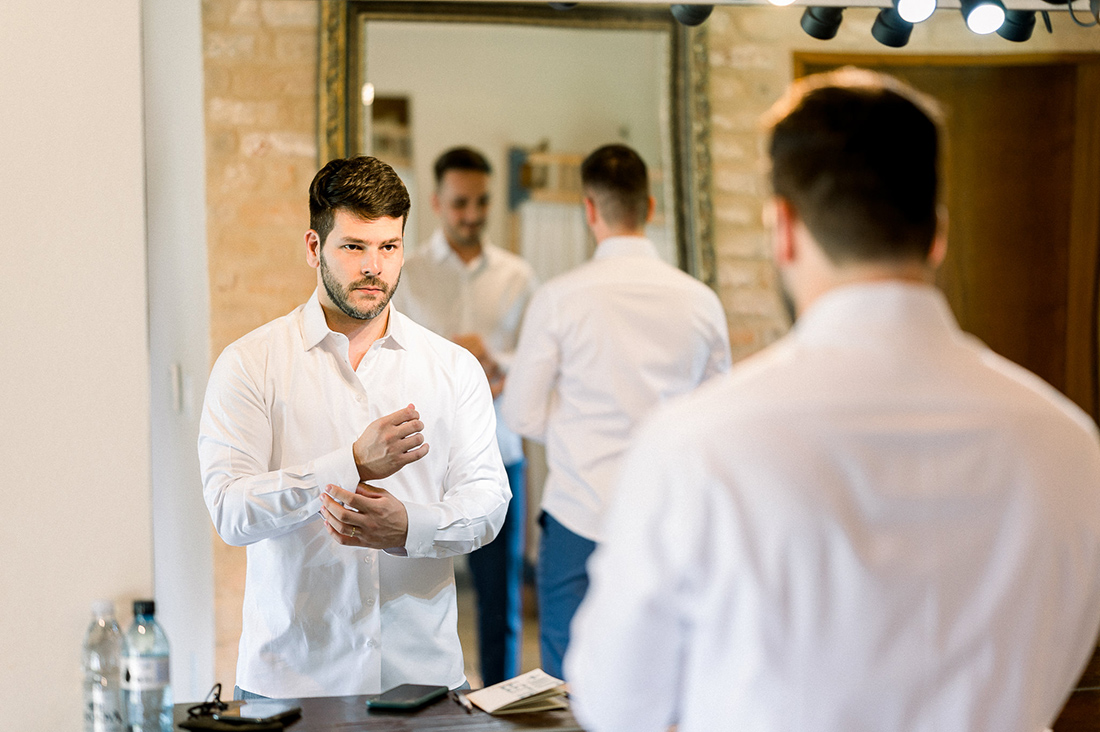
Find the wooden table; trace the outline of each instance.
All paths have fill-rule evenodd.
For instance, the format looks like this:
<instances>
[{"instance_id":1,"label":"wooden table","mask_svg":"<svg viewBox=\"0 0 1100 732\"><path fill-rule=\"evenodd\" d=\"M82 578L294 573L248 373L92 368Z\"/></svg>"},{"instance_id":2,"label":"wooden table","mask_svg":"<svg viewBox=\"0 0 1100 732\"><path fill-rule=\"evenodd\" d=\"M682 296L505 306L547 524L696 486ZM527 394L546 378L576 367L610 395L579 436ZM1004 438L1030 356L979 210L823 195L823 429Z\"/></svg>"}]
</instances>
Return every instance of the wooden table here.
<instances>
[{"instance_id":1,"label":"wooden table","mask_svg":"<svg viewBox=\"0 0 1100 732\"><path fill-rule=\"evenodd\" d=\"M1100 648L1096 649L1075 689L1067 701L1053 728L1055 732L1100 732Z\"/></svg>"},{"instance_id":2,"label":"wooden table","mask_svg":"<svg viewBox=\"0 0 1100 732\"><path fill-rule=\"evenodd\" d=\"M532 730L554 730L560 732L583 732L569 712L558 711L511 715L495 717L476 709L470 714L446 696L419 710L412 712L369 710L365 705L366 696L307 698L293 701L302 708L302 717L286 728L288 732L355 732L360 730L372 732L522 732ZM192 704L177 704L174 709L176 725L187 719L187 709Z\"/></svg>"}]
</instances>

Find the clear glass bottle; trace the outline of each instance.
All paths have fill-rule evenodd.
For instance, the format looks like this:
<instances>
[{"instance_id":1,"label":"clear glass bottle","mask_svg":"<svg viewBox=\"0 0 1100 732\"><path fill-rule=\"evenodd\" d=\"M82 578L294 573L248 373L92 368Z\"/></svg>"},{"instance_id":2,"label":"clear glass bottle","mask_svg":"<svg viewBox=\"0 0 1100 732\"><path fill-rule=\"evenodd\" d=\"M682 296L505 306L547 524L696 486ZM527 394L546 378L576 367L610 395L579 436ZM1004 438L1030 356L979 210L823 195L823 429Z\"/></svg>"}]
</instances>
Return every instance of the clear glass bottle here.
<instances>
[{"instance_id":1,"label":"clear glass bottle","mask_svg":"<svg viewBox=\"0 0 1100 732\"><path fill-rule=\"evenodd\" d=\"M166 635L155 619L155 603L151 600L139 600L134 602L134 622L125 635L123 644L122 685L125 694L129 728L130 732L172 732L173 726L172 711L172 697L169 676L169 645Z\"/></svg>"},{"instance_id":2,"label":"clear glass bottle","mask_svg":"<svg viewBox=\"0 0 1100 732\"><path fill-rule=\"evenodd\" d=\"M84 641L82 662L84 674L84 732L123 732L126 724L120 681L120 662L122 646L122 636L115 614L114 603L109 600L98 600L92 606L93 618L87 630Z\"/></svg>"}]
</instances>

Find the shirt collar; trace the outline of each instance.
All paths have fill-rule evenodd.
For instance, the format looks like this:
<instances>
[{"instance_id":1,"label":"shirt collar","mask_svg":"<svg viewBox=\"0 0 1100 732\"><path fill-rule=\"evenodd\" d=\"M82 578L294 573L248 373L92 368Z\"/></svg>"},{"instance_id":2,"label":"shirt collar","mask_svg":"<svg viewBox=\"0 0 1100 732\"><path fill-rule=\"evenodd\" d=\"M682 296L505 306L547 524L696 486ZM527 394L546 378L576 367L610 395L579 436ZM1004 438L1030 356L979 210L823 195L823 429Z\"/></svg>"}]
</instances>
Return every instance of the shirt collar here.
<instances>
[{"instance_id":1,"label":"shirt collar","mask_svg":"<svg viewBox=\"0 0 1100 732\"><path fill-rule=\"evenodd\" d=\"M433 234L429 242L429 251L432 258L436 263L449 262L460 269L474 272L479 271L487 267L492 256L492 247L487 237L482 239L481 255L469 263L464 263L451 247L441 229L437 229Z\"/></svg>"},{"instance_id":2,"label":"shirt collar","mask_svg":"<svg viewBox=\"0 0 1100 732\"><path fill-rule=\"evenodd\" d=\"M836 288L822 295L797 321L793 329L798 340L811 341L832 340L846 335L859 336L873 332L876 338L902 334L908 339L918 338L922 335L941 336L950 332L961 332L943 293L933 285L895 280L858 283Z\"/></svg>"},{"instance_id":3,"label":"shirt collar","mask_svg":"<svg viewBox=\"0 0 1100 732\"><path fill-rule=\"evenodd\" d=\"M337 335L327 324L323 309L320 304L318 292L316 289L310 298L303 307L302 316L302 333L305 350L310 350L331 335ZM404 349L408 341L409 331L404 316L399 314L392 300L389 305L390 311L386 331L378 340L383 346Z\"/></svg>"},{"instance_id":4,"label":"shirt collar","mask_svg":"<svg viewBox=\"0 0 1100 732\"><path fill-rule=\"evenodd\" d=\"M659 254L651 241L644 237L638 236L613 236L605 239L598 244L593 258L598 259L621 256L636 257L659 258Z\"/></svg>"}]
</instances>

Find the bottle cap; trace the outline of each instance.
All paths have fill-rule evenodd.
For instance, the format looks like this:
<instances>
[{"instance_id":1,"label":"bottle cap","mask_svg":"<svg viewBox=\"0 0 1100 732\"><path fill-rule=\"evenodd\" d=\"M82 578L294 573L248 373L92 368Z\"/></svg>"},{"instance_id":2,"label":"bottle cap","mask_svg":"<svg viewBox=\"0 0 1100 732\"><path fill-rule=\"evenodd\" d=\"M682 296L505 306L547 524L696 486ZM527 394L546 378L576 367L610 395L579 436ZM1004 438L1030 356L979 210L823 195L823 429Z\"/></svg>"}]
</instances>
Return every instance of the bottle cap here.
<instances>
[{"instance_id":1,"label":"bottle cap","mask_svg":"<svg viewBox=\"0 0 1100 732\"><path fill-rule=\"evenodd\" d=\"M92 613L98 617L113 617L115 612L114 601L107 599L100 599L92 602Z\"/></svg>"},{"instance_id":2,"label":"bottle cap","mask_svg":"<svg viewBox=\"0 0 1100 732\"><path fill-rule=\"evenodd\" d=\"M135 600L133 603L133 612L135 616L144 615L155 615L155 602L152 600Z\"/></svg>"}]
</instances>

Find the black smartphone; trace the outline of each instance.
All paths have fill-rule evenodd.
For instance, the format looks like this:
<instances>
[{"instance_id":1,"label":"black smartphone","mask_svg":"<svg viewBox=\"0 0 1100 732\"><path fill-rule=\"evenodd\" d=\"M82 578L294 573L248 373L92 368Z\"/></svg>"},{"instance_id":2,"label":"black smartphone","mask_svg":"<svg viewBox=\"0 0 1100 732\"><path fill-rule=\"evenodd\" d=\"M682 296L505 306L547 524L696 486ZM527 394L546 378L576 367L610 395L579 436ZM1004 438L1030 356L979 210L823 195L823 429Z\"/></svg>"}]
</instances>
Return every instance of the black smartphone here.
<instances>
[{"instance_id":1,"label":"black smartphone","mask_svg":"<svg viewBox=\"0 0 1100 732\"><path fill-rule=\"evenodd\" d=\"M275 700L251 700L239 706L216 712L212 715L215 720L231 723L257 723L288 722L298 718L301 714L301 708L293 703Z\"/></svg>"},{"instance_id":2,"label":"black smartphone","mask_svg":"<svg viewBox=\"0 0 1100 732\"><path fill-rule=\"evenodd\" d=\"M366 704L370 709L381 709L411 710L419 708L445 695L448 690L447 686L410 684L403 684L367 699Z\"/></svg>"}]
</instances>

